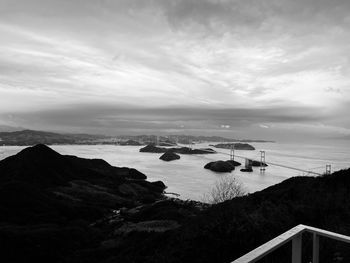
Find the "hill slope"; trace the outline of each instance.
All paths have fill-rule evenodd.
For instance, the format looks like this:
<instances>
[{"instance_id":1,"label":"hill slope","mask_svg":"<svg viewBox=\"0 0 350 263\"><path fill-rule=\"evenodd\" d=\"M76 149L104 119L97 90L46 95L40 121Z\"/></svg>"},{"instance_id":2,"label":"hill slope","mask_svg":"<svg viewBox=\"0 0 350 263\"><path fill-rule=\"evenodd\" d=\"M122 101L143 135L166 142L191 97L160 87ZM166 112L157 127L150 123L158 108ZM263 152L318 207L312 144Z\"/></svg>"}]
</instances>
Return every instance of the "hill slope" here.
<instances>
[{"instance_id":1,"label":"hill slope","mask_svg":"<svg viewBox=\"0 0 350 263\"><path fill-rule=\"evenodd\" d=\"M166 262L177 263L184 262L230 262L278 235L299 224L305 224L344 234L350 236L350 170L343 170L328 176L315 178L311 177L295 177L259 192L225 202L214 206L196 217L191 219L182 227L171 232L166 235L150 236L145 240L131 235L127 246L123 244L117 247L119 252L113 252L109 257L113 259L105 262ZM350 262L350 244L344 244L321 238L321 258L326 262ZM263 262L290 262L290 246L287 245L269 257ZM310 236L304 235L303 252L304 262L310 262L312 247ZM342 258L344 261L334 261L334 258ZM139 244L133 249L129 248L135 243Z\"/></svg>"},{"instance_id":2,"label":"hill slope","mask_svg":"<svg viewBox=\"0 0 350 263\"><path fill-rule=\"evenodd\" d=\"M24 149L15 155L0 161L0 253L2 262L57 262L77 249L86 248L90 246L97 246L103 236L103 229L93 228L91 224L109 214L116 209L124 207L133 207L154 202L163 199L164 184L160 182L151 183L145 180L146 176L134 169L113 167L103 160L93 159L93 160L61 155L44 145L38 145Z\"/></svg>"}]
</instances>

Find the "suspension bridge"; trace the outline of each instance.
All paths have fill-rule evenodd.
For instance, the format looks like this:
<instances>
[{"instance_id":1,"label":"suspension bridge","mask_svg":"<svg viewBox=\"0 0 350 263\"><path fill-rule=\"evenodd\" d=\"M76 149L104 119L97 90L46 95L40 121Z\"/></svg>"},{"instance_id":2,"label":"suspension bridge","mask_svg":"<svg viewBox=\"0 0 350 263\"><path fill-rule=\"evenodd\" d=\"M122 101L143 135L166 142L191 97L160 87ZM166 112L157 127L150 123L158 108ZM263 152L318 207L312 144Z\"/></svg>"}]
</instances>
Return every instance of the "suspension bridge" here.
<instances>
[{"instance_id":1,"label":"suspension bridge","mask_svg":"<svg viewBox=\"0 0 350 263\"><path fill-rule=\"evenodd\" d=\"M331 173L331 165L329 164L324 165L316 167L314 167L306 169L302 169L298 167L290 166L274 162L266 161L266 151L260 151L260 160L255 159L250 157L244 156L239 155L235 154L234 144L233 143L229 153L227 152L219 151L215 150L216 153L220 153L221 154L230 156L230 160L234 160L235 157L246 160L246 166L247 164L247 160L260 163L260 171L263 172L265 171L266 167L264 164L272 166L275 166L301 172L308 174L318 175L329 174ZM321 173L313 170L318 170L322 168L325 168L325 173ZM205 149L199 149L202 151L207 151L208 153L212 153L212 151ZM190 148L193 149L193 147Z\"/></svg>"},{"instance_id":2,"label":"suspension bridge","mask_svg":"<svg viewBox=\"0 0 350 263\"><path fill-rule=\"evenodd\" d=\"M298 167L286 165L274 162L266 161L266 151L260 151L260 160L255 159L250 157L244 156L239 155L235 154L235 150L234 147L235 143L231 144L230 152L224 152L222 151L197 148L197 150L206 151L209 153L213 153L213 151L214 151L221 154L230 156L230 160L234 160L235 157L245 160L246 167L249 166L249 162L256 162L260 163L260 171L263 172L265 171L266 167L264 164L271 166L274 166L283 168L297 171L302 172L309 175L310 174L316 175L318 176L326 174L331 174L331 165L329 164L321 165L323 166L314 167L306 169L302 169ZM194 149L193 144L189 139L188 142L188 148L195 150L195 147ZM317 170L324 168L322 169L326 168L324 173L314 171ZM155 140L155 141L156 146L159 142L159 136L157 136Z\"/></svg>"}]
</instances>

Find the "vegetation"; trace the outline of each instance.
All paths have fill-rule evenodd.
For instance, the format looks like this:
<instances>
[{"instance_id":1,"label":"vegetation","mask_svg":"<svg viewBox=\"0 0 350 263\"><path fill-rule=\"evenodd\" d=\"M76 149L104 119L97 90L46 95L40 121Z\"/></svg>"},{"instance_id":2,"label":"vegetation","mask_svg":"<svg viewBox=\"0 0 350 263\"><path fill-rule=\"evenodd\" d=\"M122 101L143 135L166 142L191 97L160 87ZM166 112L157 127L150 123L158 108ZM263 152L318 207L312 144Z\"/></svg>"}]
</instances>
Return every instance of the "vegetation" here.
<instances>
[{"instance_id":1,"label":"vegetation","mask_svg":"<svg viewBox=\"0 0 350 263\"><path fill-rule=\"evenodd\" d=\"M207 203L213 204L217 204L225 201L230 200L236 197L242 196L246 194L243 184L238 181L235 177L231 176L222 176L215 184L213 188L211 190L209 194L205 194L203 198L203 201Z\"/></svg>"}]
</instances>

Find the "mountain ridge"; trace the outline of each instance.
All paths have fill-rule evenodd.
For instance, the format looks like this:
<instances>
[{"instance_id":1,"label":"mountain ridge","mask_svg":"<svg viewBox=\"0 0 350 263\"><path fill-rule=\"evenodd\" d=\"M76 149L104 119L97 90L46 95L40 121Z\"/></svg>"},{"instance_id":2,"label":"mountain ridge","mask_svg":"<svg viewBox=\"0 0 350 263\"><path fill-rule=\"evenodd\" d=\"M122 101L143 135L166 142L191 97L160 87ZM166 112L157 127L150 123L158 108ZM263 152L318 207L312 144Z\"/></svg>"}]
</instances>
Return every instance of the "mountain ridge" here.
<instances>
[{"instance_id":1,"label":"mountain ridge","mask_svg":"<svg viewBox=\"0 0 350 263\"><path fill-rule=\"evenodd\" d=\"M53 145L56 144L109 144L116 145L114 144L128 145L127 141L132 140L134 141L133 145L139 145L153 143L159 138L161 142L173 143L178 142L184 144L189 144L193 142L267 142L271 142L273 141L255 140L245 140L233 139L216 136L200 136L178 135L161 136L151 135L140 135L130 136L120 135L112 136L88 134L71 134L24 129L25 130L20 130L5 132L0 132L0 145L8 145L29 146L39 144Z\"/></svg>"}]
</instances>

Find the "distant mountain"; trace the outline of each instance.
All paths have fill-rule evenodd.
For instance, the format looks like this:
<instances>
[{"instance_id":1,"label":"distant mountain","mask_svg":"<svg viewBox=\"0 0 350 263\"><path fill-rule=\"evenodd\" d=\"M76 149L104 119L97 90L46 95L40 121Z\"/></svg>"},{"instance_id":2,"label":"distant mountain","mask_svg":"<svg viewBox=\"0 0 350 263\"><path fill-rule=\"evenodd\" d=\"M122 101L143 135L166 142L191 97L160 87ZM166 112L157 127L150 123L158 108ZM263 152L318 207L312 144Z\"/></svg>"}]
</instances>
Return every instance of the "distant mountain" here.
<instances>
[{"instance_id":1,"label":"distant mountain","mask_svg":"<svg viewBox=\"0 0 350 263\"><path fill-rule=\"evenodd\" d=\"M163 142L168 142L173 143L177 142L183 144L188 144L196 142L275 142L273 141L260 140L244 139L238 139L228 138L217 136L207 136L179 135L169 135L165 136L149 135L138 135L134 136L130 135L121 135L123 136L118 136L119 139L127 140L128 139L134 140L141 141L147 144L148 143L155 143L157 140Z\"/></svg>"},{"instance_id":2,"label":"distant mountain","mask_svg":"<svg viewBox=\"0 0 350 263\"><path fill-rule=\"evenodd\" d=\"M247 139L228 138L217 136L197 136L179 135L169 135L168 137L171 139L176 137L179 142L182 141L185 143L189 141L190 142L274 142L272 141L261 140Z\"/></svg>"},{"instance_id":3,"label":"distant mountain","mask_svg":"<svg viewBox=\"0 0 350 263\"><path fill-rule=\"evenodd\" d=\"M10 132L24 130L24 129L20 127L16 127L5 125L0 125L0 132Z\"/></svg>"},{"instance_id":4,"label":"distant mountain","mask_svg":"<svg viewBox=\"0 0 350 263\"><path fill-rule=\"evenodd\" d=\"M31 130L20 130L0 132L0 145L10 145L29 146L37 144L44 144L48 145L59 144L103 144L136 145L138 146L157 142L160 145L176 145L176 143L189 144L199 142L268 142L270 141L256 140L242 140L226 138L215 136L194 136L180 135L158 136L154 135L118 136L91 135L87 134L64 134L51 132Z\"/></svg>"},{"instance_id":5,"label":"distant mountain","mask_svg":"<svg viewBox=\"0 0 350 263\"><path fill-rule=\"evenodd\" d=\"M45 144L49 145L56 144L75 144L88 143L95 142L101 139L105 139L105 136L96 135L78 134L62 134L50 132L30 130L20 130L22 131L6 132L0 132L0 145L26 145Z\"/></svg>"}]
</instances>

